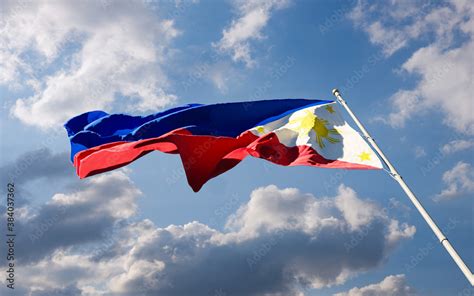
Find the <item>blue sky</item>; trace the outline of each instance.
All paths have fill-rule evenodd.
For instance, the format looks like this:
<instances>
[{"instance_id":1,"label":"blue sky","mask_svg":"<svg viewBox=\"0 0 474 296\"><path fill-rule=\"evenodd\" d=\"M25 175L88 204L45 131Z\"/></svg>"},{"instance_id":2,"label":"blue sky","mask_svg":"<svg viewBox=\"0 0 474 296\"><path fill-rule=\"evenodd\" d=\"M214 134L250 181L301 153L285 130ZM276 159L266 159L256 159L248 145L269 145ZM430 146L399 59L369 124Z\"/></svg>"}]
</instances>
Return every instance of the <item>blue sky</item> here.
<instances>
[{"instance_id":1,"label":"blue sky","mask_svg":"<svg viewBox=\"0 0 474 296\"><path fill-rule=\"evenodd\" d=\"M141 1L119 2L106 0L93 2L47 2L1 1L5 11L0 24L1 162L3 184L12 179L17 186L18 255L17 288L12 293L2 285L0 292L19 295L192 295L271 295L472 295L469 284L398 186L385 172L328 170L305 167L281 167L256 159L247 159L232 170L210 181L198 194L188 187L179 157L154 152L124 169L79 181L68 159L69 143L62 125L71 116L94 109L143 115L189 102L209 103L279 98L305 98L332 99L331 88L338 88L470 267L474 267L473 236L474 148L473 63L474 10L468 1L293 1L289 0L195 1ZM305 222L295 230L283 222L292 215ZM285 204L286 199L295 200L291 207ZM328 226L331 220L339 227ZM49 273L39 272L48 266Z\"/></svg>"}]
</instances>

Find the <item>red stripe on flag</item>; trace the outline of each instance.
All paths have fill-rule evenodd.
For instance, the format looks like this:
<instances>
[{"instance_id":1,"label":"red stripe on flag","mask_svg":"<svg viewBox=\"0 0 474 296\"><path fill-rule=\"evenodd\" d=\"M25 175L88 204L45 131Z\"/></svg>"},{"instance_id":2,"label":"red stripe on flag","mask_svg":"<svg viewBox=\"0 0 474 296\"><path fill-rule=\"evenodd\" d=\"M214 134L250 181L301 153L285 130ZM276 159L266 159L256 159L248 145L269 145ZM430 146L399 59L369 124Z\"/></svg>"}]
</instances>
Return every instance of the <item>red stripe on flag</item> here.
<instances>
[{"instance_id":1,"label":"red stripe on flag","mask_svg":"<svg viewBox=\"0 0 474 296\"><path fill-rule=\"evenodd\" d=\"M236 138L194 135L183 128L158 137L134 142L115 142L102 145L82 151L76 154L74 161L79 178L83 178L124 166L152 151L156 150L167 153L176 153L180 155L189 184L195 192L199 191L204 184L210 179L217 176L234 167L248 155L259 158L265 159L276 164L287 166L295 166L302 165L329 168L360 169L379 169L371 166L351 163L342 161L325 159L309 146L302 146L288 147L281 143L275 133L270 133L262 137L256 136L248 130Z\"/></svg>"}]
</instances>

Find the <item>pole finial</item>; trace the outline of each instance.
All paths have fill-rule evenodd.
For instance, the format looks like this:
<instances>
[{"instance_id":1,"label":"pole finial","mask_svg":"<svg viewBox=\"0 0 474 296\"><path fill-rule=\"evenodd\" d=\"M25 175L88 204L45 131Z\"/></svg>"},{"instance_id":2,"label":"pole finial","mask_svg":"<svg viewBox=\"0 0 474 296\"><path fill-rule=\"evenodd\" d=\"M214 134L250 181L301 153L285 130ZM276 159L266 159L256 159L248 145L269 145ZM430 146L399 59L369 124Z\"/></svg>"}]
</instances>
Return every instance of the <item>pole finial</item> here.
<instances>
[{"instance_id":1,"label":"pole finial","mask_svg":"<svg viewBox=\"0 0 474 296\"><path fill-rule=\"evenodd\" d=\"M335 87L332 91L332 94L335 96L337 96L337 94L340 94L339 90L336 88Z\"/></svg>"}]
</instances>

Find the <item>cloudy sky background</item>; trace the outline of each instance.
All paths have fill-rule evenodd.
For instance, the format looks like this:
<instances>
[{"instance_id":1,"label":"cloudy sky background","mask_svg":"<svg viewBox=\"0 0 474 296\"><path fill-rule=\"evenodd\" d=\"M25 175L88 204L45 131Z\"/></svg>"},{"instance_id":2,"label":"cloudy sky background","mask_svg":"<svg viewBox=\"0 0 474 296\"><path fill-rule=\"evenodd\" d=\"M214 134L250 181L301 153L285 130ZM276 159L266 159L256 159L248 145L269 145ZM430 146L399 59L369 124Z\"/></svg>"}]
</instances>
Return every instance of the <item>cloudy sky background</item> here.
<instances>
[{"instance_id":1,"label":"cloudy sky background","mask_svg":"<svg viewBox=\"0 0 474 296\"><path fill-rule=\"evenodd\" d=\"M249 158L232 170L208 183L196 194L187 185L178 156L153 153L124 169L78 181L68 157L68 140L61 124L74 115L91 110L145 114L181 104L296 97L332 99L331 89L337 86L434 217L468 265L474 269L474 202L474 173L473 162L474 134L473 72L474 66L474 7L469 0L433 1L293 1L289 0L203 1L8 1L2 0L0 29L1 163L2 195L9 180L15 181L17 193L17 286L13 294L2 285L0 292L15 295L306 295L474 295L474 291L395 182L383 172L330 170L301 167L285 168Z\"/></svg>"}]
</instances>

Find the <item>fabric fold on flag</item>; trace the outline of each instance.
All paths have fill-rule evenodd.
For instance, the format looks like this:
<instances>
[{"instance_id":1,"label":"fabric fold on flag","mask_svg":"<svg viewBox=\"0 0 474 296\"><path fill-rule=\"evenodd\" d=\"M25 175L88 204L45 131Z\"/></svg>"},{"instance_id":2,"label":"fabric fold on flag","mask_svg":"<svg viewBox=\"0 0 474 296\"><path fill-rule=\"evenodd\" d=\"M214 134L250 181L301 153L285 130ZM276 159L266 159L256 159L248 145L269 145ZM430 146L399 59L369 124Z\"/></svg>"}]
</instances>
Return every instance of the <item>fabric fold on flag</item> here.
<instances>
[{"instance_id":1,"label":"fabric fold on flag","mask_svg":"<svg viewBox=\"0 0 474 296\"><path fill-rule=\"evenodd\" d=\"M108 114L102 111L94 111L82 114L69 120L65 125L71 144L71 157L79 177L83 178L124 166L153 151L158 151L180 155L188 181L194 191L199 191L206 182L232 168L249 155L285 166L305 165L328 168L359 169L379 169L383 167L377 156L359 134L344 121L337 111L337 106L332 100L282 99L207 105L190 104L146 116L134 116L123 114Z\"/></svg>"}]
</instances>

